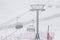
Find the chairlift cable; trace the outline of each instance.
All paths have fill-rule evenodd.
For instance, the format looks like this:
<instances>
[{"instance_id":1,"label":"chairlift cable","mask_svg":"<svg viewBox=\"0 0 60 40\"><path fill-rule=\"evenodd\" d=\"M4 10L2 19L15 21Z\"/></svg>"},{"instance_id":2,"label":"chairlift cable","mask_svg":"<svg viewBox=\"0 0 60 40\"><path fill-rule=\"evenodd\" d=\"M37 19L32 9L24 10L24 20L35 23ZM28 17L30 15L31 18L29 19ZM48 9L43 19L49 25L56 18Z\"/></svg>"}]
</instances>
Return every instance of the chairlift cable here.
<instances>
[{"instance_id":1,"label":"chairlift cable","mask_svg":"<svg viewBox=\"0 0 60 40\"><path fill-rule=\"evenodd\" d=\"M4 23L0 24L1 25L12 22L12 21L16 20L16 17L12 19L7 21ZM29 10L25 12L20 15L17 16L20 17L21 17L25 15L25 13L26 15L28 11L29 13Z\"/></svg>"},{"instance_id":2,"label":"chairlift cable","mask_svg":"<svg viewBox=\"0 0 60 40\"><path fill-rule=\"evenodd\" d=\"M3 39L3 40L10 36L16 32L17 32L17 30L13 32L9 35L7 36Z\"/></svg>"}]
</instances>

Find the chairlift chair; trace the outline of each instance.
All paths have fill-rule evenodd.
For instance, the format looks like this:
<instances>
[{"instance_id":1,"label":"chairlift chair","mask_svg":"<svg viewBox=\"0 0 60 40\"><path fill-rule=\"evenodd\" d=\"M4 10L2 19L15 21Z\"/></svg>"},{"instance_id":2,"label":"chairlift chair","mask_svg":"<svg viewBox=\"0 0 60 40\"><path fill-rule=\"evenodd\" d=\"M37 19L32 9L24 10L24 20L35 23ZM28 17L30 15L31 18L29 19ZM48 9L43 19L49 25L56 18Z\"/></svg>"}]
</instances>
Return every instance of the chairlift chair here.
<instances>
[{"instance_id":1,"label":"chairlift chair","mask_svg":"<svg viewBox=\"0 0 60 40\"><path fill-rule=\"evenodd\" d=\"M15 27L16 29L20 29L23 28L23 24L21 23L17 23Z\"/></svg>"},{"instance_id":2,"label":"chairlift chair","mask_svg":"<svg viewBox=\"0 0 60 40\"><path fill-rule=\"evenodd\" d=\"M35 28L33 26L29 26L28 28L27 26L27 31L30 32L35 32Z\"/></svg>"}]
</instances>

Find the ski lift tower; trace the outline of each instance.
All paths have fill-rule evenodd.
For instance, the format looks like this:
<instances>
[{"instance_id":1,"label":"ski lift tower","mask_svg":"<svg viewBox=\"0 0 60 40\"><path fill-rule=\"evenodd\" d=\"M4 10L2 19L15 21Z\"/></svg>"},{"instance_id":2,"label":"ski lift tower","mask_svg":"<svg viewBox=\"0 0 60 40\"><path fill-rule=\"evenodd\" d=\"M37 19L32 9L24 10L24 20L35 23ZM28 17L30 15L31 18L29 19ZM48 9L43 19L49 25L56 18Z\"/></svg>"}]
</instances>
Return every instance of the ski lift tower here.
<instances>
[{"instance_id":1,"label":"ski lift tower","mask_svg":"<svg viewBox=\"0 0 60 40\"><path fill-rule=\"evenodd\" d=\"M42 4L38 4L34 5L31 5L32 8L31 11L36 11L36 33L35 40L40 40L39 33L39 11L43 12L44 10L45 12L44 6L46 5Z\"/></svg>"}]
</instances>

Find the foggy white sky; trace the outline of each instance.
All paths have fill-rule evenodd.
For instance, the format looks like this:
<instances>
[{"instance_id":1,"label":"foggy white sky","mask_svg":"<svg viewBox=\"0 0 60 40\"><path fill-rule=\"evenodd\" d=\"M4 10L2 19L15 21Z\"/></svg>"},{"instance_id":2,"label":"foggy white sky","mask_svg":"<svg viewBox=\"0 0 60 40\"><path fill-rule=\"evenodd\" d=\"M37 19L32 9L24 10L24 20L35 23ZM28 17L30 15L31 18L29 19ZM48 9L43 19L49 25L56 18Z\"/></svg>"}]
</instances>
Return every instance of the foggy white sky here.
<instances>
[{"instance_id":1,"label":"foggy white sky","mask_svg":"<svg viewBox=\"0 0 60 40\"><path fill-rule=\"evenodd\" d=\"M59 16L60 15L60 11L59 11L60 9L59 8L56 8L56 5L60 5L59 1L60 2L60 0L0 0L0 24L10 20L18 16L18 15L21 15L23 13L31 9L31 6L30 6L31 4L38 4L38 3L41 4L42 3L42 4L45 4L45 8L46 10L44 12L41 12L41 14L40 14L40 19L42 20L40 21L40 31L43 31L43 32L45 31L46 33L47 27L49 24L51 27L50 27L50 30L52 32L54 31L55 34L55 39L54 40L59 40L60 39L59 36L60 36L60 31L59 30L60 30L60 17ZM32 19L35 19L36 16L36 13L35 12L31 12L31 11L27 12L28 13L21 17L20 22L26 22L32 20ZM16 30L15 29L9 29L7 30L7 29L5 31L4 30L0 32L0 34L2 34L2 35L4 34L4 35L7 34L7 35L9 34ZM51 5L54 6L52 8L49 8L48 5ZM43 20L44 18L48 18L46 20ZM24 31L24 29L26 29L25 27L22 29ZM52 15L57 15L57 17L54 16ZM58 16L57 14L59 14ZM50 16L53 16L53 17ZM48 20L48 19L50 19ZM12 31L12 30L14 30ZM10 31L8 32L8 31ZM51 18L50 17L51 17ZM51 19L52 18L52 19ZM5 33L6 32L6 33ZM5 33L5 34L4 33Z\"/></svg>"},{"instance_id":2,"label":"foggy white sky","mask_svg":"<svg viewBox=\"0 0 60 40\"><path fill-rule=\"evenodd\" d=\"M56 3L56 1L52 0L52 2L51 0L47 1L49 0L43 1L45 0L0 0L0 23L2 23L15 17L18 15L22 14L23 13L28 10L30 10L31 6L30 8L30 5L33 4L37 3L35 4L39 3L43 3L44 4L45 2L45 5L49 4L51 4L47 2L51 1L51 3L54 5L56 5L52 3ZM7 16L6 17L6 15L7 15ZM14 16L13 17L13 15L14 15Z\"/></svg>"}]
</instances>

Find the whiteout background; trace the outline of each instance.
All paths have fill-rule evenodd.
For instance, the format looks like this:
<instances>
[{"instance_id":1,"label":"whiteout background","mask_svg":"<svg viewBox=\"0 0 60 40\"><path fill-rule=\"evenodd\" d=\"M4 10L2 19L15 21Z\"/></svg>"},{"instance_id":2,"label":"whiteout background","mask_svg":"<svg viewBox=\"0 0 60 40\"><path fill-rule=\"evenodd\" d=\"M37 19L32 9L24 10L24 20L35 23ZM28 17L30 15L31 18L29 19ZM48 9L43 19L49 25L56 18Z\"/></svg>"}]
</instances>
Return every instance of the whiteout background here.
<instances>
[{"instance_id":1,"label":"whiteout background","mask_svg":"<svg viewBox=\"0 0 60 40\"><path fill-rule=\"evenodd\" d=\"M49 24L50 26L50 32L54 32L54 40L60 40L60 15L59 17L60 12L60 8L56 8L56 5L60 5L60 0L0 0L0 24L4 23L18 16L19 15L20 15L28 10L32 9L31 8L31 6L29 5L34 4L39 4L37 3L42 4L40 3L45 4L45 9L47 10L43 12L39 12L42 13L40 15L40 19L46 18L54 15L58 15L58 16L53 18L52 16L50 19L48 18L50 20L45 19L47 20L42 20L39 22L40 26L40 33L42 31L43 32L47 32L47 28ZM36 15L36 13L34 12L28 11L30 12L26 12L28 13L26 14L20 18L20 22L25 22L29 21L33 19L35 19ZM9 29L4 29L0 31L0 35L4 37L10 34L15 31L16 31L16 29L11 28ZM20 30L17 30L18 31L13 34L18 34L22 32L22 33L26 32L26 28L28 27L24 26L24 28ZM49 8L48 5L52 5L52 8ZM51 18L52 18L52 19L51 20ZM8 23L7 22L7 24L8 24Z\"/></svg>"}]
</instances>

